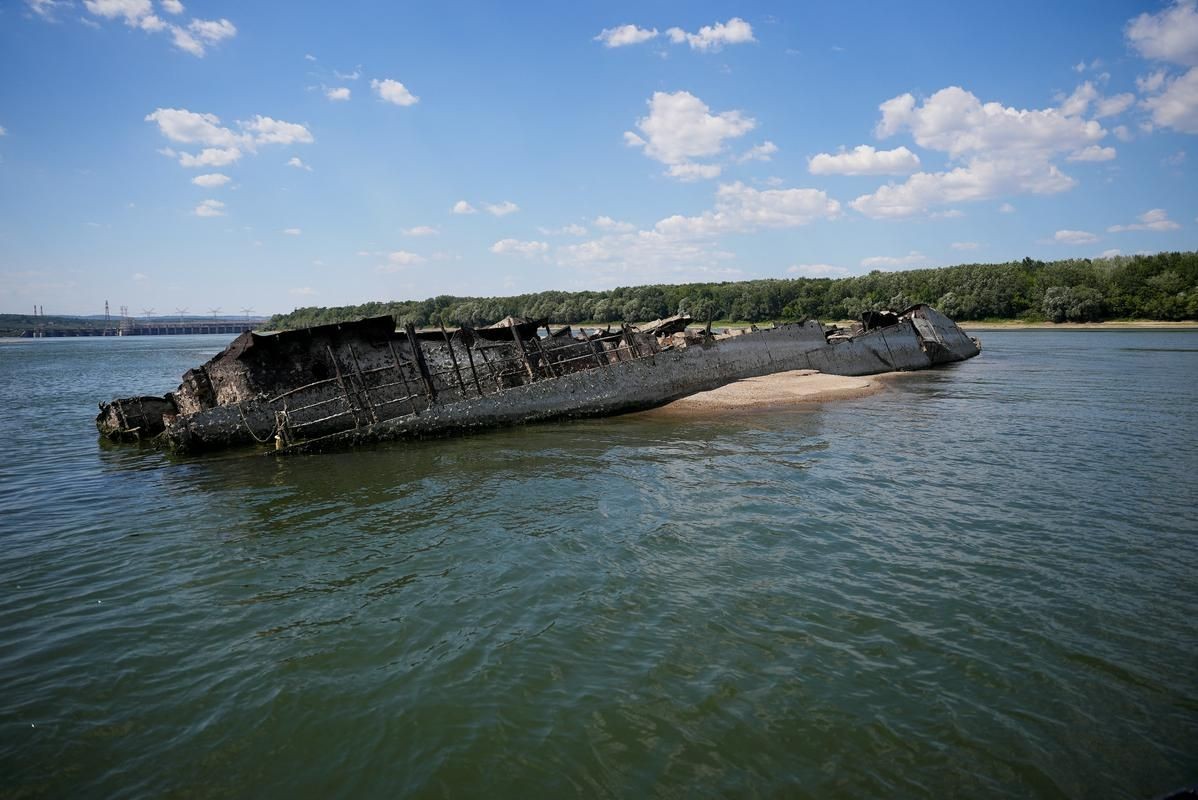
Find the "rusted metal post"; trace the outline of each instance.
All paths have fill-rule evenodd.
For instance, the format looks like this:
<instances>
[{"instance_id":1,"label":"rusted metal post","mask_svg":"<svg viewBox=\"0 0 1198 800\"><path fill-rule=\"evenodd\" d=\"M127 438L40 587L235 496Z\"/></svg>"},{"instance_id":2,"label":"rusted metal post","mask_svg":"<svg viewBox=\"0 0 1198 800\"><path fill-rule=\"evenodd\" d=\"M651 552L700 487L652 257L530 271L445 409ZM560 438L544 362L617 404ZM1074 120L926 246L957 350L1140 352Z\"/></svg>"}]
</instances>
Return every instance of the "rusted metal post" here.
<instances>
[{"instance_id":1,"label":"rusted metal post","mask_svg":"<svg viewBox=\"0 0 1198 800\"><path fill-rule=\"evenodd\" d=\"M480 347L479 352L482 357L490 375L496 381L497 391L501 392L504 388L502 382L502 378L490 361L486 351L486 348Z\"/></svg>"},{"instance_id":2,"label":"rusted metal post","mask_svg":"<svg viewBox=\"0 0 1198 800\"><path fill-rule=\"evenodd\" d=\"M596 365L596 366L601 368L605 363L600 356L600 349L585 329L580 327L580 331L586 341Z\"/></svg>"},{"instance_id":3,"label":"rusted metal post","mask_svg":"<svg viewBox=\"0 0 1198 800\"><path fill-rule=\"evenodd\" d=\"M369 388L366 386L365 377L363 373L355 350L352 345L347 345L354 365L358 382L361 392L361 398L364 402L373 422L377 423L379 419L376 411L369 395Z\"/></svg>"},{"instance_id":4,"label":"rusted metal post","mask_svg":"<svg viewBox=\"0 0 1198 800\"><path fill-rule=\"evenodd\" d=\"M419 412L414 401L414 396L411 390L408 382L397 351L392 340L388 339L388 346L395 362L395 366L404 387L404 391L412 410L412 413L418 415Z\"/></svg>"},{"instance_id":5,"label":"rusted metal post","mask_svg":"<svg viewBox=\"0 0 1198 800\"><path fill-rule=\"evenodd\" d=\"M516 325L512 325L511 330L512 337L520 353L529 378L535 382L536 376L524 344L520 338Z\"/></svg>"},{"instance_id":6,"label":"rusted metal post","mask_svg":"<svg viewBox=\"0 0 1198 800\"><path fill-rule=\"evenodd\" d=\"M430 406L436 399L436 392L428 366L416 335L415 328L411 322L404 326L409 344L413 351L419 372L428 394Z\"/></svg>"},{"instance_id":7,"label":"rusted metal post","mask_svg":"<svg viewBox=\"0 0 1198 800\"><path fill-rule=\"evenodd\" d=\"M629 350L632 354L634 358L640 358L639 348L638 350L633 339L631 331L627 323L622 322L621 327Z\"/></svg>"},{"instance_id":8,"label":"rusted metal post","mask_svg":"<svg viewBox=\"0 0 1198 800\"><path fill-rule=\"evenodd\" d=\"M458 362L449 336L442 321L440 328L447 347L463 399L465 399L466 393L466 389Z\"/></svg>"},{"instance_id":9,"label":"rusted metal post","mask_svg":"<svg viewBox=\"0 0 1198 800\"><path fill-rule=\"evenodd\" d=\"M473 338L473 333L468 331L466 327L459 327L459 335L466 353L475 386L479 396L483 396L471 348L471 341Z\"/></svg>"},{"instance_id":10,"label":"rusted metal post","mask_svg":"<svg viewBox=\"0 0 1198 800\"><path fill-rule=\"evenodd\" d=\"M547 352L541 342L538 335L533 340L539 353L541 362L545 365L551 376L557 378L559 374L555 366L549 360Z\"/></svg>"},{"instance_id":11,"label":"rusted metal post","mask_svg":"<svg viewBox=\"0 0 1198 800\"><path fill-rule=\"evenodd\" d=\"M337 360L330 346L326 344L326 351L334 367L337 381L341 389L354 420L354 428L360 427L360 423L358 417L357 409L348 390Z\"/></svg>"}]
</instances>

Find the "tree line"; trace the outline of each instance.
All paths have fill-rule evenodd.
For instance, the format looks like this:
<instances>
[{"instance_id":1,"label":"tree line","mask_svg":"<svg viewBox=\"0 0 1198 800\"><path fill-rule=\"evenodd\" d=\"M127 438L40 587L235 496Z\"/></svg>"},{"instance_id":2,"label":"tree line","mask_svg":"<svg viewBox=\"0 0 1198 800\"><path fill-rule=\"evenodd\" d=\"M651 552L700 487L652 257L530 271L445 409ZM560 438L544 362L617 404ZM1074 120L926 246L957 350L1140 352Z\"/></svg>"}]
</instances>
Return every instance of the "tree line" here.
<instances>
[{"instance_id":1,"label":"tree line","mask_svg":"<svg viewBox=\"0 0 1198 800\"><path fill-rule=\"evenodd\" d=\"M757 322L810 319L832 320L857 319L865 310L902 309L919 302L931 304L955 320L1007 320L1077 322L1117 319L1198 320L1198 251L1143 255L1045 262L1032 259L995 264L972 264L897 272L873 271L866 275L842 278L767 279L733 282L623 287L605 291L549 291L505 297L459 297L443 295L423 300L373 302L354 306L301 308L272 317L264 326L271 330L292 329L387 314L393 315L401 325L432 326L486 325L510 315L562 324L586 322L645 321L684 312L700 320Z\"/></svg>"}]
</instances>

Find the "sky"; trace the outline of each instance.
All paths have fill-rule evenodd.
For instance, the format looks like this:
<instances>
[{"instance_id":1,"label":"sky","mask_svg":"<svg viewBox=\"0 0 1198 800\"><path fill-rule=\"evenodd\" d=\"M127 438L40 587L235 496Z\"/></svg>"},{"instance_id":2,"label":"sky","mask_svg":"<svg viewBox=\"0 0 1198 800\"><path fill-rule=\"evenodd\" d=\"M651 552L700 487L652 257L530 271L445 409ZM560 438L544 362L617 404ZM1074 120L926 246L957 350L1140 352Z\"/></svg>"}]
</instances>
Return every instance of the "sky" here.
<instances>
[{"instance_id":1,"label":"sky","mask_svg":"<svg viewBox=\"0 0 1198 800\"><path fill-rule=\"evenodd\" d=\"M294 308L456 295L484 296L658 283L857 275L874 270L1198 249L1198 7L1186 2L822 3L322 3L204 0L0 0L0 313L93 314L125 306L133 313L287 312Z\"/></svg>"}]
</instances>

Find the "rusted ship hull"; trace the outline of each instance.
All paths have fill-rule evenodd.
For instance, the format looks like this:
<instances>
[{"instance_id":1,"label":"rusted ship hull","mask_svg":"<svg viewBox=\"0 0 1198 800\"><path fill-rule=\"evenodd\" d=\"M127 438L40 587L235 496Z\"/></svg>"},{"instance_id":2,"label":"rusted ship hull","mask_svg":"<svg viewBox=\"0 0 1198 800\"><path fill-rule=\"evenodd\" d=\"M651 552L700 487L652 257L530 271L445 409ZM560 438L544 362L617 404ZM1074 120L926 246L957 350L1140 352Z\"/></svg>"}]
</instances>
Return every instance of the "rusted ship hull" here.
<instances>
[{"instance_id":1,"label":"rusted ship hull","mask_svg":"<svg viewBox=\"0 0 1198 800\"><path fill-rule=\"evenodd\" d=\"M541 337L538 324L517 322L505 328L416 333L412 328L397 332L390 317L266 336L246 334L205 365L187 373L179 389L163 398L134 398L102 404L96 426L111 438L142 438L186 453L254 443L282 453L326 450L368 442L430 436L551 419L609 415L651 408L738 380L794 369L815 369L829 374L858 375L921 369L976 356L979 347L950 320L927 306L917 306L870 328L847 332L829 331L816 321L783 325L722 338L680 330L685 321L643 332L624 326L613 332L572 336L568 329Z\"/></svg>"}]
</instances>

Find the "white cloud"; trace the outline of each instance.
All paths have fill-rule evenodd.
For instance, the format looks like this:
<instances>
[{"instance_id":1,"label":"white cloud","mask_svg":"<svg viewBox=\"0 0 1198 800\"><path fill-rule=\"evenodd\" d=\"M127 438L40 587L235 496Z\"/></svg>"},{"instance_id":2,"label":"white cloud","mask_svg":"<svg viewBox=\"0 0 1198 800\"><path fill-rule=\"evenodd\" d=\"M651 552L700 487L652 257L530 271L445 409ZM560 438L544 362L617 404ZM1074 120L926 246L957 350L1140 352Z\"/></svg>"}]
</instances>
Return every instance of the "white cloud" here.
<instances>
[{"instance_id":1,"label":"white cloud","mask_svg":"<svg viewBox=\"0 0 1198 800\"><path fill-rule=\"evenodd\" d=\"M348 73L343 73L334 69L334 76L341 80L348 80L352 81L357 80L361 77L361 73L360 69L356 69L352 72Z\"/></svg>"},{"instance_id":2,"label":"white cloud","mask_svg":"<svg viewBox=\"0 0 1198 800\"><path fill-rule=\"evenodd\" d=\"M419 98L411 93L401 82L391 79L372 79L371 87L382 100L400 106L410 106L419 102Z\"/></svg>"},{"instance_id":3,"label":"white cloud","mask_svg":"<svg viewBox=\"0 0 1198 800\"><path fill-rule=\"evenodd\" d=\"M421 237L434 236L439 234L438 229L430 226L416 226L402 230L404 236L417 237Z\"/></svg>"},{"instance_id":4,"label":"white cloud","mask_svg":"<svg viewBox=\"0 0 1198 800\"><path fill-rule=\"evenodd\" d=\"M294 228L286 228L281 231L283 234L293 236L299 236L302 234L302 230L299 228L292 227Z\"/></svg>"},{"instance_id":5,"label":"white cloud","mask_svg":"<svg viewBox=\"0 0 1198 800\"><path fill-rule=\"evenodd\" d=\"M918 251L912 250L908 255L899 257L883 256L874 256L863 259L860 263L862 267L874 269L880 268L908 266L915 264L926 262L926 257Z\"/></svg>"},{"instance_id":6,"label":"white cloud","mask_svg":"<svg viewBox=\"0 0 1198 800\"><path fill-rule=\"evenodd\" d=\"M1093 243L1098 240L1097 236L1087 231L1065 229L1054 232L1053 240L1058 243L1074 245Z\"/></svg>"},{"instance_id":7,"label":"white cloud","mask_svg":"<svg viewBox=\"0 0 1198 800\"><path fill-rule=\"evenodd\" d=\"M209 173L197 176L191 180L193 184L206 188L216 188L227 184L231 179L226 175L218 173Z\"/></svg>"},{"instance_id":8,"label":"white cloud","mask_svg":"<svg viewBox=\"0 0 1198 800\"><path fill-rule=\"evenodd\" d=\"M218 20L210 20L194 19L189 22L188 29L199 39L211 45L236 35L238 29L228 20L223 18Z\"/></svg>"},{"instance_id":9,"label":"white cloud","mask_svg":"<svg viewBox=\"0 0 1198 800\"><path fill-rule=\"evenodd\" d=\"M328 99L334 101L347 101L351 99L351 90L346 87L338 87L334 88L328 88L325 90L325 94Z\"/></svg>"},{"instance_id":10,"label":"white cloud","mask_svg":"<svg viewBox=\"0 0 1198 800\"><path fill-rule=\"evenodd\" d=\"M1116 158L1116 149L1113 147L1102 147L1098 145L1092 145L1070 154L1066 160L1072 162L1097 162L1108 161Z\"/></svg>"},{"instance_id":11,"label":"white cloud","mask_svg":"<svg viewBox=\"0 0 1198 800\"><path fill-rule=\"evenodd\" d=\"M162 135L174 142L221 147L237 146L245 143L245 137L221 125L218 116L208 113L196 113L185 109L159 108L144 118L157 124Z\"/></svg>"},{"instance_id":12,"label":"white cloud","mask_svg":"<svg viewBox=\"0 0 1198 800\"><path fill-rule=\"evenodd\" d=\"M181 1L179 0L160 0L160 4L164 10L168 13L177 15L183 13L185 9Z\"/></svg>"},{"instance_id":13,"label":"white cloud","mask_svg":"<svg viewBox=\"0 0 1198 800\"><path fill-rule=\"evenodd\" d=\"M1128 142L1132 141L1134 137L1130 130L1125 125L1121 125L1114 128L1112 131L1116 138L1123 142Z\"/></svg>"},{"instance_id":14,"label":"white cloud","mask_svg":"<svg viewBox=\"0 0 1198 800\"><path fill-rule=\"evenodd\" d=\"M840 212L840 203L830 198L821 190L803 188L758 190L737 182L721 185L717 190L715 208L692 217L676 215L660 220L655 227L655 232L676 237L703 237L730 232L748 232L762 228L785 228L802 226L819 219L836 218Z\"/></svg>"},{"instance_id":15,"label":"white cloud","mask_svg":"<svg viewBox=\"0 0 1198 800\"><path fill-rule=\"evenodd\" d=\"M958 209L947 209L947 210L936 212L929 214L929 219L954 219L961 218L965 216L964 212Z\"/></svg>"},{"instance_id":16,"label":"white cloud","mask_svg":"<svg viewBox=\"0 0 1198 800\"><path fill-rule=\"evenodd\" d=\"M312 54L307 53L304 55L304 59L311 62L316 62L318 59Z\"/></svg>"},{"instance_id":17,"label":"white cloud","mask_svg":"<svg viewBox=\"0 0 1198 800\"><path fill-rule=\"evenodd\" d=\"M218 200L212 199L208 199L203 201L195 207L194 214L199 217L213 217L225 215L224 207L224 203Z\"/></svg>"},{"instance_id":18,"label":"white cloud","mask_svg":"<svg viewBox=\"0 0 1198 800\"><path fill-rule=\"evenodd\" d=\"M490 247L491 252L497 254L512 254L530 257L541 255L547 252L550 246L546 243L539 241L524 241L508 238L496 242Z\"/></svg>"},{"instance_id":19,"label":"white cloud","mask_svg":"<svg viewBox=\"0 0 1198 800\"><path fill-rule=\"evenodd\" d=\"M293 157L288 160L287 165L296 168L308 171L312 171L311 167L303 162L299 157Z\"/></svg>"},{"instance_id":20,"label":"white cloud","mask_svg":"<svg viewBox=\"0 0 1198 800\"><path fill-rule=\"evenodd\" d=\"M461 215L478 213L477 211L470 203L465 200L458 200L452 208L452 213Z\"/></svg>"},{"instance_id":21,"label":"white cloud","mask_svg":"<svg viewBox=\"0 0 1198 800\"><path fill-rule=\"evenodd\" d=\"M642 29L632 24L628 24L602 30L600 34L596 36L593 40L603 42L605 47L610 48L639 44L654 38L658 35L657 29Z\"/></svg>"},{"instance_id":22,"label":"white cloud","mask_svg":"<svg viewBox=\"0 0 1198 800\"><path fill-rule=\"evenodd\" d=\"M253 134L253 141L257 144L282 144L311 143L315 140L311 133L303 124L291 123L259 115L255 115L253 119L247 122L238 122L243 128Z\"/></svg>"},{"instance_id":23,"label":"white cloud","mask_svg":"<svg viewBox=\"0 0 1198 800\"><path fill-rule=\"evenodd\" d=\"M1100 255L1100 257L1105 258L1110 258L1115 257L1121 255L1122 251L1117 248L1111 248L1103 251Z\"/></svg>"},{"instance_id":24,"label":"white cloud","mask_svg":"<svg viewBox=\"0 0 1198 800\"><path fill-rule=\"evenodd\" d=\"M888 151L879 151L868 145L859 145L850 152L842 151L835 155L824 153L817 154L809 160L809 171L813 174L828 175L832 174L845 175L907 175L919 170L920 160L917 155L904 146Z\"/></svg>"},{"instance_id":25,"label":"white cloud","mask_svg":"<svg viewBox=\"0 0 1198 800\"><path fill-rule=\"evenodd\" d=\"M1016 209L1012 204L1005 202L999 206L998 210L1000 213L1007 214L1015 213Z\"/></svg>"},{"instance_id":26,"label":"white cloud","mask_svg":"<svg viewBox=\"0 0 1198 800\"><path fill-rule=\"evenodd\" d=\"M1133 231L1153 231L1160 232L1176 230L1181 227L1178 223L1169 219L1167 213L1164 209L1157 208L1148 211L1138 217L1139 222L1122 225L1115 225L1108 227L1107 231L1113 233Z\"/></svg>"},{"instance_id":27,"label":"white cloud","mask_svg":"<svg viewBox=\"0 0 1198 800\"><path fill-rule=\"evenodd\" d=\"M594 221L595 226L603 230L618 233L627 233L635 230L636 226L631 223L623 221L618 221L609 216L598 216Z\"/></svg>"},{"instance_id":28,"label":"white cloud","mask_svg":"<svg viewBox=\"0 0 1198 800\"><path fill-rule=\"evenodd\" d=\"M1198 67L1194 67L1179 77L1167 79L1161 93L1141 101L1141 105L1151 112L1152 121L1157 125L1167 127L1183 133L1198 134Z\"/></svg>"},{"instance_id":29,"label":"white cloud","mask_svg":"<svg viewBox=\"0 0 1198 800\"><path fill-rule=\"evenodd\" d=\"M952 249L960 251L970 251L978 249L981 246L976 242L953 242L950 246Z\"/></svg>"},{"instance_id":30,"label":"white cloud","mask_svg":"<svg viewBox=\"0 0 1198 800\"><path fill-rule=\"evenodd\" d=\"M1183 150L1179 150L1161 160L1163 165L1173 167L1179 167L1184 164L1187 158L1187 153Z\"/></svg>"},{"instance_id":31,"label":"white cloud","mask_svg":"<svg viewBox=\"0 0 1198 800\"><path fill-rule=\"evenodd\" d=\"M678 27L671 27L666 33L674 44L687 43L692 49L707 52L717 52L727 45L755 42L751 25L739 17L735 17L724 23L717 22L712 25L704 26L696 33L689 33Z\"/></svg>"},{"instance_id":32,"label":"white cloud","mask_svg":"<svg viewBox=\"0 0 1198 800\"><path fill-rule=\"evenodd\" d=\"M947 87L918 105L911 93L898 96L879 105L882 115L875 132L882 138L909 129L918 145L947 153L953 160L965 159L964 165L939 173L916 173L902 185L891 184L853 200L852 207L870 217L903 217L925 212L931 206L988 198L1009 194L1048 194L1068 190L1077 183L1050 161L1062 153L1080 152L1101 139L1107 133L1097 122L1061 113L1060 109L1020 110L982 101L960 87Z\"/></svg>"},{"instance_id":33,"label":"white cloud","mask_svg":"<svg viewBox=\"0 0 1198 800\"><path fill-rule=\"evenodd\" d=\"M742 136L756 126L755 120L744 116L738 111L728 111L713 115L707 105L689 92L681 91L673 93L655 92L648 102L650 113L637 121L636 126L646 138L629 131L623 135L628 146L642 146L647 156L671 166L690 164L694 159L718 155L723 150L726 140ZM681 169L680 175L691 177L694 170L693 166Z\"/></svg>"},{"instance_id":34,"label":"white cloud","mask_svg":"<svg viewBox=\"0 0 1198 800\"><path fill-rule=\"evenodd\" d=\"M26 0L26 3L30 10L42 18L52 22L57 21L54 15L57 8L68 5L67 0Z\"/></svg>"},{"instance_id":35,"label":"white cloud","mask_svg":"<svg viewBox=\"0 0 1198 800\"><path fill-rule=\"evenodd\" d=\"M881 139L906 129L911 131L916 143L923 147L944 152L955 158L971 154L1004 154L1043 158L1059 153L1076 150L1100 140L1106 133L1097 122L1064 115L1056 109L1020 110L992 102L983 104L974 94L954 85L937 92L918 106L912 94L901 95L881 104L882 118L875 131Z\"/></svg>"},{"instance_id":36,"label":"white cloud","mask_svg":"<svg viewBox=\"0 0 1198 800\"><path fill-rule=\"evenodd\" d=\"M1096 103L1094 116L1097 118L1103 118L1120 114L1130 108L1135 103L1135 96L1130 93L1122 93L1113 96L1100 98Z\"/></svg>"},{"instance_id":37,"label":"white cloud","mask_svg":"<svg viewBox=\"0 0 1198 800\"><path fill-rule=\"evenodd\" d=\"M7 131L5 127L1 125L0 126L0 137L5 136L7 135Z\"/></svg>"},{"instance_id":38,"label":"white cloud","mask_svg":"<svg viewBox=\"0 0 1198 800\"><path fill-rule=\"evenodd\" d=\"M1198 11L1193 0L1178 0L1168 8L1155 14L1144 13L1129 22L1125 31L1129 44L1144 58L1174 63L1185 66L1198 66Z\"/></svg>"},{"instance_id":39,"label":"white cloud","mask_svg":"<svg viewBox=\"0 0 1198 800\"><path fill-rule=\"evenodd\" d=\"M398 250L387 253L387 262L391 266L382 268L385 271L396 271L401 268L418 264L425 262L425 258L418 254L402 250Z\"/></svg>"},{"instance_id":40,"label":"white cloud","mask_svg":"<svg viewBox=\"0 0 1198 800\"><path fill-rule=\"evenodd\" d=\"M751 148L737 158L738 163L745 163L751 161L758 161L767 162L771 161L773 155L778 151L778 147L771 141L766 140L762 143Z\"/></svg>"},{"instance_id":41,"label":"white cloud","mask_svg":"<svg viewBox=\"0 0 1198 800\"><path fill-rule=\"evenodd\" d=\"M208 167L222 167L234 163L239 160L242 154L241 150L235 147L228 148L205 148L197 155L186 153L179 154L179 165L189 168Z\"/></svg>"},{"instance_id":42,"label":"white cloud","mask_svg":"<svg viewBox=\"0 0 1198 800\"><path fill-rule=\"evenodd\" d=\"M171 26L172 38L172 42L175 47L191 54L197 57L202 58L205 54L205 48L202 42L185 29L177 26Z\"/></svg>"},{"instance_id":43,"label":"white cloud","mask_svg":"<svg viewBox=\"0 0 1198 800\"><path fill-rule=\"evenodd\" d=\"M963 167L939 173L915 173L905 183L882 186L872 194L862 195L850 203L852 208L872 218L899 218L924 213L932 206L959 202L972 201L1019 193L1046 194L1061 192L1073 187L1076 182L1064 174L1054 165L1038 160L1024 161L1017 159L987 160L976 158Z\"/></svg>"},{"instance_id":44,"label":"white cloud","mask_svg":"<svg viewBox=\"0 0 1198 800\"><path fill-rule=\"evenodd\" d=\"M787 267L786 273L811 278L837 278L846 277L852 274L850 270L839 266L824 264L798 264Z\"/></svg>"},{"instance_id":45,"label":"white cloud","mask_svg":"<svg viewBox=\"0 0 1198 800\"><path fill-rule=\"evenodd\" d=\"M723 169L720 165L685 162L669 166L666 174L683 182L692 182L704 179L712 179L718 177Z\"/></svg>"},{"instance_id":46,"label":"white cloud","mask_svg":"<svg viewBox=\"0 0 1198 800\"><path fill-rule=\"evenodd\" d=\"M148 16L152 16L152 6L150 0L84 0L84 6L89 13L108 19L124 18L125 24L131 27L139 27L143 19Z\"/></svg>"},{"instance_id":47,"label":"white cloud","mask_svg":"<svg viewBox=\"0 0 1198 800\"><path fill-rule=\"evenodd\" d=\"M556 229L542 227L538 229L543 235L550 236L569 236L582 237L587 235L588 231L586 227L575 223L571 223Z\"/></svg>"},{"instance_id":48,"label":"white cloud","mask_svg":"<svg viewBox=\"0 0 1198 800\"><path fill-rule=\"evenodd\" d=\"M295 287L288 290L290 294L301 296L312 296L319 295L317 291L311 287Z\"/></svg>"},{"instance_id":49,"label":"white cloud","mask_svg":"<svg viewBox=\"0 0 1198 800\"><path fill-rule=\"evenodd\" d=\"M502 217L516 212L520 210L518 205L509 200L504 200L503 202L495 204L484 204L485 209L491 214L498 217Z\"/></svg>"}]
</instances>

